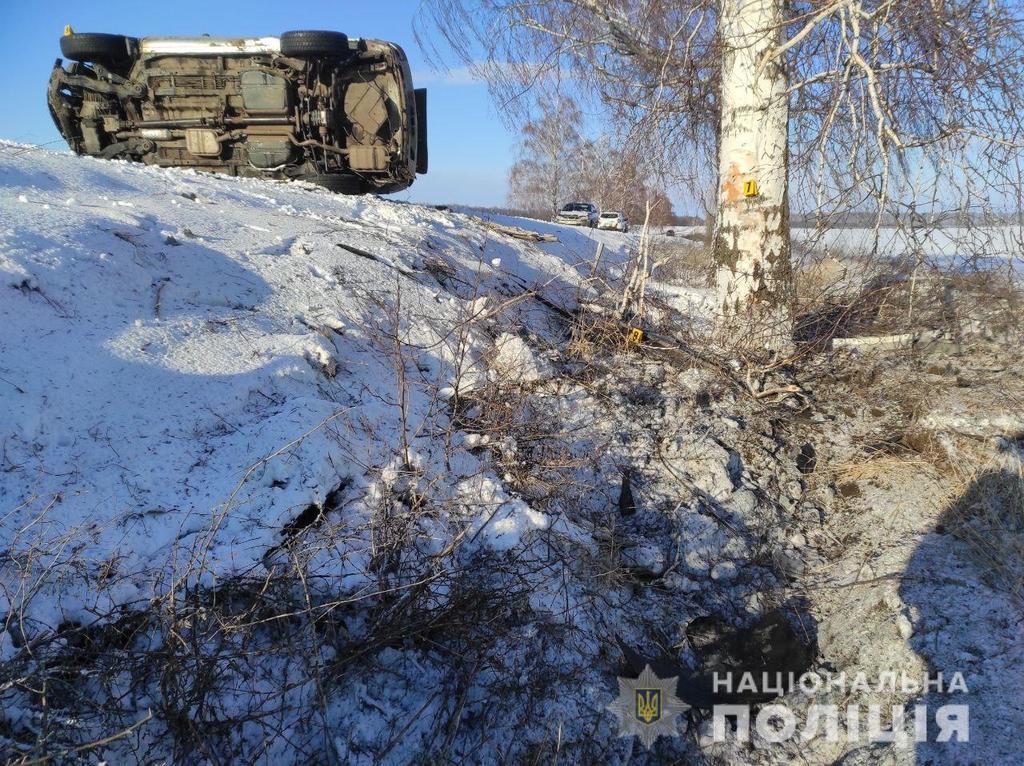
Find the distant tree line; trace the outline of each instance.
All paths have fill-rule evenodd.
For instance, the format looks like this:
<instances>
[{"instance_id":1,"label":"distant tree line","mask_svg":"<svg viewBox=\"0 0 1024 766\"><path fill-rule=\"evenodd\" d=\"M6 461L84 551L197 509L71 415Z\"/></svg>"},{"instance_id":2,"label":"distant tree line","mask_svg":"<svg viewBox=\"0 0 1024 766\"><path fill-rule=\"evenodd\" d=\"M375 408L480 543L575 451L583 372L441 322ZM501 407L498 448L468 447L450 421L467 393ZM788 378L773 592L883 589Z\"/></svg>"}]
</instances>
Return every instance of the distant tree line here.
<instances>
[{"instance_id":1,"label":"distant tree line","mask_svg":"<svg viewBox=\"0 0 1024 766\"><path fill-rule=\"evenodd\" d=\"M635 223L642 223L650 206L650 224L655 225L673 224L676 220L669 197L640 156L606 137L591 139L583 134L583 116L575 101L563 95L550 95L541 99L537 115L523 125L517 159L510 170L508 200L510 207L536 218L550 218L566 203L576 201L596 203L601 210L619 210Z\"/></svg>"}]
</instances>

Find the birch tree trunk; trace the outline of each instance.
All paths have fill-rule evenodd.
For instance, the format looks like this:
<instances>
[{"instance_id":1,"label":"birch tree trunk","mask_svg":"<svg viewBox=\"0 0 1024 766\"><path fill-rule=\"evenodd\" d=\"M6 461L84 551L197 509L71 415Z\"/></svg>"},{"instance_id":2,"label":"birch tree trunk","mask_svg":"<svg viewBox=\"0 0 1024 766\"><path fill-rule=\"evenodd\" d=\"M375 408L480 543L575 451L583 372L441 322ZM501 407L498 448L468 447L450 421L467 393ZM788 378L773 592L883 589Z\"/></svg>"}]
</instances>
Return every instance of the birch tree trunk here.
<instances>
[{"instance_id":1,"label":"birch tree trunk","mask_svg":"<svg viewBox=\"0 0 1024 766\"><path fill-rule=\"evenodd\" d=\"M784 0L721 0L721 37L723 41L717 215L713 252L720 328L728 342L745 349L784 353L792 344L792 281L787 183L788 159L788 95L784 60L777 56L768 61L767 56L781 42Z\"/></svg>"}]
</instances>

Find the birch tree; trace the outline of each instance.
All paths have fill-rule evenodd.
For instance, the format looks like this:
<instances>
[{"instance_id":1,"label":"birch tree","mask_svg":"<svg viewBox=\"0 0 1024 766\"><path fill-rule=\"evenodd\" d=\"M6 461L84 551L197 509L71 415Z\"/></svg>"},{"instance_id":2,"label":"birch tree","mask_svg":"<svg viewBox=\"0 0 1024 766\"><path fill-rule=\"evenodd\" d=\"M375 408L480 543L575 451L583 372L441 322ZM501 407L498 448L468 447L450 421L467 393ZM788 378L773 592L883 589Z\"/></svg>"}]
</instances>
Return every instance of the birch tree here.
<instances>
[{"instance_id":1,"label":"birch tree","mask_svg":"<svg viewBox=\"0 0 1024 766\"><path fill-rule=\"evenodd\" d=\"M721 107L716 222L713 251L721 329L731 342L783 353L792 344L790 239L788 197L788 94L784 62L773 53L780 46L783 23L783 0L722 0L720 24L722 43Z\"/></svg>"}]
</instances>

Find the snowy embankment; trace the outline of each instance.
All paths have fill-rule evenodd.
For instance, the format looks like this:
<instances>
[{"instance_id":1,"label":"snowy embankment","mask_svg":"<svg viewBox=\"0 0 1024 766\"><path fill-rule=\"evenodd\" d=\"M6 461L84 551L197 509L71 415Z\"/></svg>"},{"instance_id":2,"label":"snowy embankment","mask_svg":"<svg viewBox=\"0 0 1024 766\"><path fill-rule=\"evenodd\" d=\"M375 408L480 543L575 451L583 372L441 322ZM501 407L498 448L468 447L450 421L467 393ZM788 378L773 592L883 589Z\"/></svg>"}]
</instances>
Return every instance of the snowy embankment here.
<instances>
[{"instance_id":1,"label":"snowy embankment","mask_svg":"<svg viewBox=\"0 0 1024 766\"><path fill-rule=\"evenodd\" d=\"M518 238L465 214L371 198L341 198L314 187L224 178L110 162L0 142L0 751L60 753L114 737L106 757L118 762L207 754L212 762L406 763L417 760L514 761L572 749L578 761L628 762L634 741L619 738L607 707L615 692L615 636L641 646L655 628L722 611L741 619L778 580L755 555L778 512L763 490L775 480L727 446L736 421L697 409L715 375L628 353L608 311L576 316L578 302L611 304L633 236L509 220L499 222L557 234L557 241ZM675 738L662 746L678 757L688 745ZM600 270L593 264L598 241L605 243ZM632 481L635 505L620 490Z\"/></svg>"},{"instance_id":2,"label":"snowy embankment","mask_svg":"<svg viewBox=\"0 0 1024 766\"><path fill-rule=\"evenodd\" d=\"M860 464L889 455L873 446L910 431L904 391L922 372L896 369L889 400L854 376L846 389L822 377L807 409L748 397L724 366L676 350L630 347L612 311L633 237L512 219L498 221L558 236L555 242L517 238L466 214L377 199L338 197L315 187L214 177L83 158L0 142L0 760L337 764L502 763L835 762L861 744L854 738L749 743L734 733L717 742L702 689L686 682L693 709L646 754L609 711L632 654L667 662L670 676L744 667L753 660L718 651L773 614L785 613L795 639L784 652L836 673L953 670L973 645L998 647L1005 685L978 683L977 711L1015 699L1019 632L994 600L989 628L948 614L951 602L966 614L984 596L972 579L949 579L952 538L935 526L945 487L896 474L891 488ZM667 334L705 319L707 293L695 284L653 284L646 321ZM978 724L994 741L970 752L972 761L996 762L1014 747L1011 709ZM985 401L941 355L927 374L971 402ZM798 688L781 698L798 709L835 701L828 686L809 698ZM1015 401L1016 368L989 384L996 402ZM916 753L893 746L865 763L911 763Z\"/></svg>"},{"instance_id":3,"label":"snowy embankment","mask_svg":"<svg viewBox=\"0 0 1024 766\"><path fill-rule=\"evenodd\" d=\"M366 197L344 198L313 187L222 178L82 158L0 143L0 432L3 436L0 537L7 546L29 539L56 559L75 555L89 570L112 569L118 585L98 592L89 578L61 585L59 597L33 599L28 616L49 626L110 610L109 599L140 604L159 593L185 562L201 554L206 578L250 572L282 541L282 531L344 484L349 520L369 514L363 499L383 490L374 483L393 461L405 460L426 470L439 460L453 465L449 491L476 495L480 545L509 547L522 530L545 526L548 520L509 498L466 449L431 436L454 386L472 387L501 332L521 321L542 334L547 310L516 297L533 288L570 310L576 300L580 266L593 253L592 233L564 230L561 243L527 244L482 228L464 215ZM346 574L357 588L367 554L352 553ZM494 295L514 304L494 310Z\"/></svg>"}]
</instances>

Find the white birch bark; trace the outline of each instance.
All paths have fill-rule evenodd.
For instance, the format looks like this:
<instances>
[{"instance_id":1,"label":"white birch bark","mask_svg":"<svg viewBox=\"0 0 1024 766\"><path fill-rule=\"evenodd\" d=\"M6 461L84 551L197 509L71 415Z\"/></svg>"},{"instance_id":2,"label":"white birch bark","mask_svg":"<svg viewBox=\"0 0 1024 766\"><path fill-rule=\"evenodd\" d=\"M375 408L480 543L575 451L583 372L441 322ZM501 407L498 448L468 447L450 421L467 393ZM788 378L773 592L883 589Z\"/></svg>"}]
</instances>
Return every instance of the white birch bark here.
<instances>
[{"instance_id":1,"label":"white birch bark","mask_svg":"<svg viewBox=\"0 0 1024 766\"><path fill-rule=\"evenodd\" d=\"M781 57L766 60L782 39L783 0L721 0L721 32L723 40L717 219L713 249L720 328L731 344L783 353L792 343L792 285L787 180L788 158L788 103L786 71ZM756 182L757 196L746 196L745 183Z\"/></svg>"}]
</instances>

